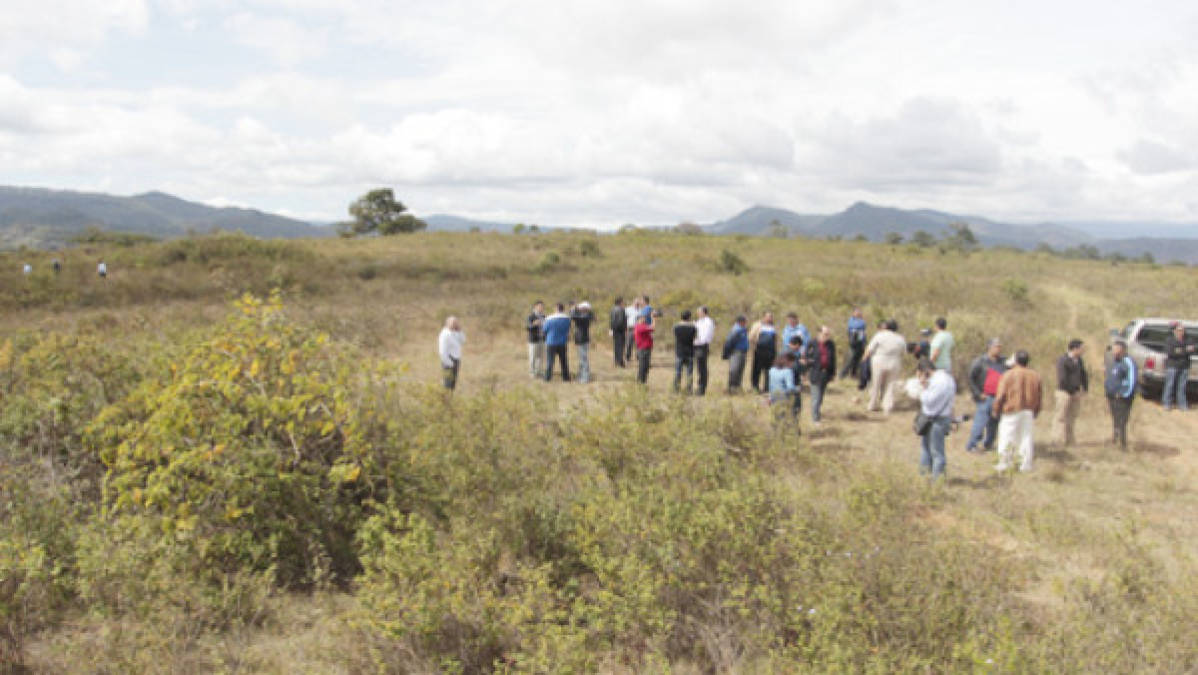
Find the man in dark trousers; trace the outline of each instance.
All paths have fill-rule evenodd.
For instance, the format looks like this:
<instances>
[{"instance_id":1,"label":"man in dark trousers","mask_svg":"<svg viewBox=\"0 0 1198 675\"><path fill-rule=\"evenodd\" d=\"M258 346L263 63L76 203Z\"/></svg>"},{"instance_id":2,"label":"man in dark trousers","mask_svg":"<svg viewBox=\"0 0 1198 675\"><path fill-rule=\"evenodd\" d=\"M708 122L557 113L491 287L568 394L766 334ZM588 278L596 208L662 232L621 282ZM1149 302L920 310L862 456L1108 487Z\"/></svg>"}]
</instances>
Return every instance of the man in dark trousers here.
<instances>
[{"instance_id":1,"label":"man in dark trousers","mask_svg":"<svg viewBox=\"0 0 1198 675\"><path fill-rule=\"evenodd\" d=\"M539 377L543 375L545 363L545 348L543 331L544 313L544 305L542 301L538 300L533 303L531 311L526 320L525 325L528 339L529 377Z\"/></svg>"},{"instance_id":2,"label":"man in dark trousers","mask_svg":"<svg viewBox=\"0 0 1198 675\"><path fill-rule=\"evenodd\" d=\"M1007 370L1006 359L1001 355L1002 343L996 336L988 342L986 352L978 356L971 364L968 375L968 383L971 395L975 404L975 412L970 434L965 448L970 453L993 449L996 438L999 421L999 416L993 409L994 399L1002 376Z\"/></svg>"},{"instance_id":3,"label":"man in dark trousers","mask_svg":"<svg viewBox=\"0 0 1198 675\"><path fill-rule=\"evenodd\" d=\"M821 408L827 386L836 376L836 351L835 344L831 338L831 329L827 326L820 326L815 340L805 348L806 371L811 392L812 419L815 424L819 424L821 420Z\"/></svg>"},{"instance_id":4,"label":"man in dark trousers","mask_svg":"<svg viewBox=\"0 0 1198 675\"><path fill-rule=\"evenodd\" d=\"M839 375L842 379L848 376L858 376L858 371L867 341L866 323L863 317L862 311L859 307L854 309L847 323L847 331L850 351L850 355Z\"/></svg>"},{"instance_id":5,"label":"man in dark trousers","mask_svg":"<svg viewBox=\"0 0 1198 675\"><path fill-rule=\"evenodd\" d=\"M760 320L751 327L749 333L749 340L753 353L750 381L753 389L759 393L765 391L764 387L768 387L768 371L773 364L777 355L777 339L778 335L771 312L765 312Z\"/></svg>"},{"instance_id":6,"label":"man in dark trousers","mask_svg":"<svg viewBox=\"0 0 1198 675\"><path fill-rule=\"evenodd\" d=\"M590 329L595 317L589 302L585 301L579 303L571 309L570 316L573 326L574 341L579 359L579 380L583 383L588 383L591 379L589 361Z\"/></svg>"},{"instance_id":7,"label":"man in dark trousers","mask_svg":"<svg viewBox=\"0 0 1198 675\"><path fill-rule=\"evenodd\" d=\"M681 314L681 321L674 326L675 350L675 372L673 386L675 392L679 392L683 370L685 369L687 374L687 385L686 390L688 394L693 393L694 365L694 343L697 332L694 324L691 320L692 316L690 310L684 310Z\"/></svg>"},{"instance_id":8,"label":"man in dark trousers","mask_svg":"<svg viewBox=\"0 0 1198 675\"><path fill-rule=\"evenodd\" d=\"M1128 355L1126 342L1119 340L1113 344L1107 365L1104 386L1113 423L1113 443L1118 444L1124 451L1127 447L1127 434L1126 430L1137 385L1138 375L1136 365Z\"/></svg>"},{"instance_id":9,"label":"man in dark trousers","mask_svg":"<svg viewBox=\"0 0 1198 675\"><path fill-rule=\"evenodd\" d=\"M706 306L700 306L698 310L698 318L695 323L696 333L694 344L695 353L694 357L698 378L697 396L705 395L708 382L708 361L711 345L714 339L715 325L714 320L710 317Z\"/></svg>"},{"instance_id":10,"label":"man in dark trousers","mask_svg":"<svg viewBox=\"0 0 1198 675\"><path fill-rule=\"evenodd\" d=\"M653 346L653 333L654 329L650 315L638 315L636 326L634 330L634 337L638 360L637 381L642 384L646 384L648 375L651 365L651 358Z\"/></svg>"},{"instance_id":11,"label":"man in dark trousers","mask_svg":"<svg viewBox=\"0 0 1198 675\"><path fill-rule=\"evenodd\" d=\"M746 326L747 320L745 316L739 315L736 319L725 341L722 354L724 360L729 360L729 372L727 394L735 394L741 392L746 359L749 345Z\"/></svg>"},{"instance_id":12,"label":"man in dark trousers","mask_svg":"<svg viewBox=\"0 0 1198 675\"><path fill-rule=\"evenodd\" d=\"M552 380L553 367L555 359L559 359L561 364L562 380L568 382L570 378L567 355L567 347L572 321L566 313L563 303L558 303L554 314L550 315L544 319L544 334L546 349L546 363L545 378L547 382Z\"/></svg>"},{"instance_id":13,"label":"man in dark trousers","mask_svg":"<svg viewBox=\"0 0 1198 675\"><path fill-rule=\"evenodd\" d=\"M613 341L614 362L617 367L622 368L626 367L625 354L625 342L627 335L626 325L627 321L623 298L618 296L610 313L609 326L609 333Z\"/></svg>"}]
</instances>

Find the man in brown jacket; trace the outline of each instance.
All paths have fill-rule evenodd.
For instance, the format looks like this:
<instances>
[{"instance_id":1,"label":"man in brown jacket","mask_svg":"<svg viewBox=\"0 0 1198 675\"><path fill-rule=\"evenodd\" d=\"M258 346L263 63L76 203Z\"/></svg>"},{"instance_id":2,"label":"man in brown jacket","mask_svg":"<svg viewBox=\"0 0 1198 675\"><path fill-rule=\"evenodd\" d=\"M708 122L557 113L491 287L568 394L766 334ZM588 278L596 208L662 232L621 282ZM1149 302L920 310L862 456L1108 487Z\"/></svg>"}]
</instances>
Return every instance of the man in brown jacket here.
<instances>
[{"instance_id":1,"label":"man in brown jacket","mask_svg":"<svg viewBox=\"0 0 1198 675\"><path fill-rule=\"evenodd\" d=\"M1010 468L1013 448L1018 445L1021 462L1019 469L1023 473L1031 470L1034 453L1034 422L1041 409L1042 397L1042 383L1039 375L1027 367L1031 358L1026 350L1019 350L1014 357L1014 367L1004 373L999 382L993 405L994 414L1000 416L997 447L999 459L996 469L1003 473Z\"/></svg>"}]
</instances>

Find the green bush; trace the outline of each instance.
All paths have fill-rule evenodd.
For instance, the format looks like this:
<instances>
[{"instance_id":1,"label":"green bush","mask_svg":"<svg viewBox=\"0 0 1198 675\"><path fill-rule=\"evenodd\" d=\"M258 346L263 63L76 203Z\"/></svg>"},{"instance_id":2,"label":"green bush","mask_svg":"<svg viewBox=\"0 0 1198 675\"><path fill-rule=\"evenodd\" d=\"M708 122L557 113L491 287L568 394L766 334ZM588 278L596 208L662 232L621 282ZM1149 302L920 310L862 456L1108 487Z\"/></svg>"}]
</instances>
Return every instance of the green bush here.
<instances>
[{"instance_id":1,"label":"green bush","mask_svg":"<svg viewBox=\"0 0 1198 675\"><path fill-rule=\"evenodd\" d=\"M722 271L736 275L743 274L749 270L748 265L735 253L727 249L722 249L719 260L719 266Z\"/></svg>"}]
</instances>

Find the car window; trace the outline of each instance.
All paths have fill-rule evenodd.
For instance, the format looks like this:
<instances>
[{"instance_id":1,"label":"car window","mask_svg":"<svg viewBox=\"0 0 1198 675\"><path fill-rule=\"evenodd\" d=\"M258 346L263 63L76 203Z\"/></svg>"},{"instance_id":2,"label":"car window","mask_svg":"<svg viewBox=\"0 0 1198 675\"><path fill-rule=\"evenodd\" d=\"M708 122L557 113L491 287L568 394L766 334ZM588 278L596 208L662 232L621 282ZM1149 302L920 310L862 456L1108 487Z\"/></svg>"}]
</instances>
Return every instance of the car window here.
<instances>
[{"instance_id":1,"label":"car window","mask_svg":"<svg viewBox=\"0 0 1198 675\"><path fill-rule=\"evenodd\" d=\"M1136 337L1136 341L1147 346L1163 348L1170 333L1168 326L1158 325L1149 325L1145 324L1140 330Z\"/></svg>"}]
</instances>

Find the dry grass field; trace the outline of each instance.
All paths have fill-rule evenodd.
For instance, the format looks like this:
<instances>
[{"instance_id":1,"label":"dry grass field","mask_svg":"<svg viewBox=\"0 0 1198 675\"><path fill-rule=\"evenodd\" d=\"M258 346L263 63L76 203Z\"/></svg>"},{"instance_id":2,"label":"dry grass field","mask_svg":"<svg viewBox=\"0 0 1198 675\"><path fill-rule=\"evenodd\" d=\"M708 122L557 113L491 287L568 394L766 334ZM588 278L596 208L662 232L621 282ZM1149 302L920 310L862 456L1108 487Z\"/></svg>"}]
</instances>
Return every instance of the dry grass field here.
<instances>
[{"instance_id":1,"label":"dry grass field","mask_svg":"<svg viewBox=\"0 0 1198 675\"><path fill-rule=\"evenodd\" d=\"M1198 666L1192 631L1198 623L1198 413L1166 413L1152 400L1135 402L1128 453L1109 445L1110 423L1099 381L1107 330L1137 316L1198 316L1198 271L1184 267L1076 261L1014 251L961 252L864 243L677 235L556 233L536 235L422 234L380 239L264 242L229 236L65 252L57 278L40 259L32 279L19 275L26 254L0 254L1 466L6 484L0 509L0 657L29 672L373 672L472 671L889 672L1194 672ZM1094 391L1084 403L1076 448L1049 443L1050 408L1037 420L1037 464L1029 474L998 475L994 456L964 453L965 427L949 436L947 480L931 486L918 475L910 405L888 417L867 412L850 380L831 385L818 429L805 405L801 439L775 437L759 397L723 395L727 365L713 353L710 393L703 399L672 394L672 339L660 333L646 392L613 365L605 318L613 297L644 293L664 312L663 334L683 309L709 305L721 345L733 315L796 311L807 326L829 325L841 346L849 308L861 305L869 322L893 316L908 339L943 315L955 336L958 380L990 335L1029 351L1052 399L1053 364L1071 337L1083 338ZM590 300L598 316L590 384L530 381L522 325L532 300ZM245 377L268 392L275 349L289 385L301 351L326 378L310 384L300 406L253 413L273 422L226 424L211 400L192 393L188 372L224 384L207 354L236 352L246 341L246 370L228 374L230 388ZM435 334L450 313L461 319L468 338L459 388L449 402L440 395ZM246 291L264 297L279 288L289 333L275 333L275 318L230 325L231 303ZM312 422L312 461L334 467L318 475L277 458L302 452L315 401L326 401L329 421ZM237 462L262 450L278 468L256 474ZM315 531L325 522L348 529L347 542ZM720 262L726 250L748 265L739 275ZM104 283L92 271L102 255L113 273ZM181 459L200 435L205 459ZM288 511L297 492L323 495ZM957 413L973 411L967 395L960 395ZM203 514L224 498L210 527ZM292 539L309 547L289 554Z\"/></svg>"}]
</instances>

